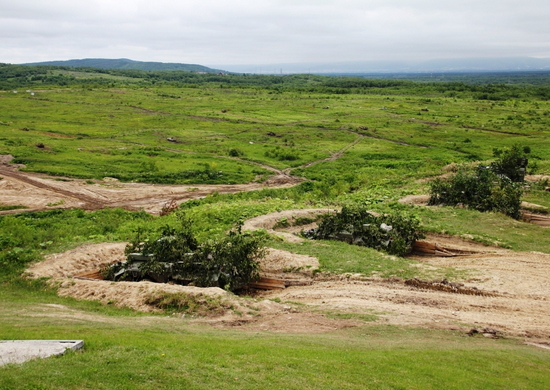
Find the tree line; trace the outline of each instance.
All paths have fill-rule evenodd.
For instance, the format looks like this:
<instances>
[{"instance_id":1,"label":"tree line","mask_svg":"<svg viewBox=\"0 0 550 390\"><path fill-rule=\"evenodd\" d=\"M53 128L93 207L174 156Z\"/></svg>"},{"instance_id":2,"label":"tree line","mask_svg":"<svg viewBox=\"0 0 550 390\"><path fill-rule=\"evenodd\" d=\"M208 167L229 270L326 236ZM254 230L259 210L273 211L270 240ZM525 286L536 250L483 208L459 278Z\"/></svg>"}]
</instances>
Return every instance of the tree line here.
<instances>
[{"instance_id":1,"label":"tree line","mask_svg":"<svg viewBox=\"0 0 550 390\"><path fill-rule=\"evenodd\" d=\"M290 91L335 94L388 94L410 92L422 94L437 94L441 96L470 98L493 101L524 98L550 99L550 73L540 73L535 77L527 71L524 75L524 81L515 84L495 83L479 84L479 80L487 79L486 75L471 75L469 79L458 81L429 81L419 76L418 80L379 79L345 76L327 76L307 74L281 75L270 75L205 73L186 71L147 71L131 69L103 69L87 67L77 68L62 66L41 65L36 66L0 64L0 89L5 90L21 88L35 88L39 86L56 86L108 87L124 85L168 85L185 87L202 86L229 88L257 88L266 89L276 93ZM521 76L514 73L514 80L521 80Z\"/></svg>"}]
</instances>

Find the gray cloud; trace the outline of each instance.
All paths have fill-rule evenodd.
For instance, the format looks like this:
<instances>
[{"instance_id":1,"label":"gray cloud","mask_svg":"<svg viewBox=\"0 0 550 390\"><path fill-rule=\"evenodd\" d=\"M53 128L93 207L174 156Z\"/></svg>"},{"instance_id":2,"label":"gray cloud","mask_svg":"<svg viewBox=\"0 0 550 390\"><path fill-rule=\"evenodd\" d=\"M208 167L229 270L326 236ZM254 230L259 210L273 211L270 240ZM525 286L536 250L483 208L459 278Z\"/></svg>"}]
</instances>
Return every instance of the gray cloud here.
<instances>
[{"instance_id":1,"label":"gray cloud","mask_svg":"<svg viewBox=\"0 0 550 390\"><path fill-rule=\"evenodd\" d=\"M451 3L431 0L404 1L396 0L301 0L187 0L182 2L131 0L89 0L85 2L62 0L6 0L0 4L0 62L16 63L75 58L103 57L112 58L122 57L150 61L198 63L209 65L224 64L259 64L264 63L393 60L491 56L521 56L550 57L550 25L546 19L550 12L550 5L547 0L501 1L488 0L482 1L456 0Z\"/></svg>"}]
</instances>

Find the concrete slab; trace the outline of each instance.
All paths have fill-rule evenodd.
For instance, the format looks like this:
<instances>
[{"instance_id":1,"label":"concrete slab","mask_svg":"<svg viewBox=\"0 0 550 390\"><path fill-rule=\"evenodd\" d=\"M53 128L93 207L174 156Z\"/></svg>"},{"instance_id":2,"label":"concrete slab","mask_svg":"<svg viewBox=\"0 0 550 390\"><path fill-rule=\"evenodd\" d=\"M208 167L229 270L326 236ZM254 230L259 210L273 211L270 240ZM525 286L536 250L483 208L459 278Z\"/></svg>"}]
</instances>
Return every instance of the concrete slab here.
<instances>
[{"instance_id":1,"label":"concrete slab","mask_svg":"<svg viewBox=\"0 0 550 390\"><path fill-rule=\"evenodd\" d=\"M60 355L64 353L69 349L74 350L80 349L84 344L83 340L0 340L0 366L7 364L18 364L37 358L43 358L55 355Z\"/></svg>"}]
</instances>

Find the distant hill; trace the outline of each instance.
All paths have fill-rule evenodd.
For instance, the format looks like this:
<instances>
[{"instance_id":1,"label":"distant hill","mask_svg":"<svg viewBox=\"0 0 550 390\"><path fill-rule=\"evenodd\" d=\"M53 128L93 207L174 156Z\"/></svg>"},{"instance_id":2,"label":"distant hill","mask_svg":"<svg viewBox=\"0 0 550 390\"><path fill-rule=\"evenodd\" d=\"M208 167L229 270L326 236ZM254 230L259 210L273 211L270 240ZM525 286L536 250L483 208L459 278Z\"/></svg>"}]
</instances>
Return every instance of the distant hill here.
<instances>
[{"instance_id":1,"label":"distant hill","mask_svg":"<svg viewBox=\"0 0 550 390\"><path fill-rule=\"evenodd\" d=\"M47 65L56 66L79 67L87 67L103 69L116 69L133 70L156 71L163 70L170 71L175 70L195 72L214 73L225 72L221 70L209 68L205 66L194 64L171 63L134 61L129 59L111 59L91 58L89 59L76 59L61 61L53 61L30 63L22 64L25 65Z\"/></svg>"},{"instance_id":2,"label":"distant hill","mask_svg":"<svg viewBox=\"0 0 550 390\"><path fill-rule=\"evenodd\" d=\"M311 63L279 63L251 65L222 65L227 71L261 74L282 74L305 73L330 75L335 74L416 73L447 72L464 73L479 72L511 72L545 71L550 70L550 58L509 57L507 58L465 58L441 59L418 61L409 60L395 61L364 61L323 63L319 62Z\"/></svg>"}]
</instances>

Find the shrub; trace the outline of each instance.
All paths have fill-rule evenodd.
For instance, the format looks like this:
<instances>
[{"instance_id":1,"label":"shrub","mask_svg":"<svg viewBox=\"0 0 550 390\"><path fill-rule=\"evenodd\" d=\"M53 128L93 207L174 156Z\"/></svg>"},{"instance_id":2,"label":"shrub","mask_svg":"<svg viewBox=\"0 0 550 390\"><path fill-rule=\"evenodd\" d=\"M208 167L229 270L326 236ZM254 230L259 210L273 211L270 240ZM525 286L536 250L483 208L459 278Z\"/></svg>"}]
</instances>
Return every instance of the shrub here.
<instances>
[{"instance_id":1,"label":"shrub","mask_svg":"<svg viewBox=\"0 0 550 390\"><path fill-rule=\"evenodd\" d=\"M439 204L453 206L462 205L480 211L493 211L500 212L516 219L521 218L520 208L523 189L519 183L523 182L528 162L526 155L532 151L528 146L523 147L515 145L507 150L493 149L493 155L498 158L487 167L479 166L473 170L464 167L460 168L456 174L448 180L436 179L430 184L430 199L428 204L432 205Z\"/></svg>"},{"instance_id":2,"label":"shrub","mask_svg":"<svg viewBox=\"0 0 550 390\"><path fill-rule=\"evenodd\" d=\"M415 241L422 237L422 233L418 232L419 220L415 217L396 212L389 214L377 215L369 211L363 206L344 206L340 212L323 216L318 228L311 236L316 239L333 239L386 251L388 253L402 256L410 252Z\"/></svg>"},{"instance_id":3,"label":"shrub","mask_svg":"<svg viewBox=\"0 0 550 390\"><path fill-rule=\"evenodd\" d=\"M233 148L229 150L228 155L231 157L239 157L244 156L244 154L241 150L234 148Z\"/></svg>"},{"instance_id":4,"label":"shrub","mask_svg":"<svg viewBox=\"0 0 550 390\"><path fill-rule=\"evenodd\" d=\"M448 180L440 179L433 180L430 185L430 194L429 205L444 205L455 206L462 205L480 211L493 211L500 212L516 219L520 218L520 207L523 190L519 183L514 183L511 179L506 176L497 174L490 169L479 167L473 170L465 168L460 168L456 174Z\"/></svg>"},{"instance_id":5,"label":"shrub","mask_svg":"<svg viewBox=\"0 0 550 390\"><path fill-rule=\"evenodd\" d=\"M498 174L507 176L511 180L514 182L523 182L528 162L526 155L532 151L529 146L522 147L518 145L514 145L510 149L506 150L494 149L493 152L494 157L498 159L491 163L490 167L492 171Z\"/></svg>"},{"instance_id":6,"label":"shrub","mask_svg":"<svg viewBox=\"0 0 550 390\"><path fill-rule=\"evenodd\" d=\"M201 287L219 287L229 290L234 291L259 278L259 265L257 260L264 255L263 240L260 236L242 232L240 223L221 239L199 243L193 234L191 221L180 213L177 218L179 223L178 227L164 226L155 233L144 239L142 230L138 230L134 239L126 248L127 261L110 267L103 272L107 279L139 280L150 278L160 282L166 282L171 281L183 284L191 283Z\"/></svg>"}]
</instances>

